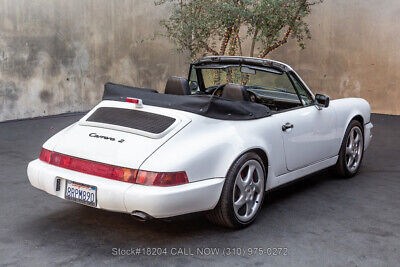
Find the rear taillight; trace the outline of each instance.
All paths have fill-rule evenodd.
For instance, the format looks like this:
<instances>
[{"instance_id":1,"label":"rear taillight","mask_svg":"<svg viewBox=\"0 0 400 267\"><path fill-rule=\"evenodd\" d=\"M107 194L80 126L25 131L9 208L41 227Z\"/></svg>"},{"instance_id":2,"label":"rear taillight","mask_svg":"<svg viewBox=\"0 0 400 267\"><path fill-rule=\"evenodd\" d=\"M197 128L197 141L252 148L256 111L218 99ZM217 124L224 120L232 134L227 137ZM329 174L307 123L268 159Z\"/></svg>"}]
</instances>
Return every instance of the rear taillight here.
<instances>
[{"instance_id":1,"label":"rear taillight","mask_svg":"<svg viewBox=\"0 0 400 267\"><path fill-rule=\"evenodd\" d=\"M48 163L50 162L51 155L51 151L47 150L43 148L42 148L39 158L41 160Z\"/></svg>"},{"instance_id":2,"label":"rear taillight","mask_svg":"<svg viewBox=\"0 0 400 267\"><path fill-rule=\"evenodd\" d=\"M173 186L188 183L188 178L185 171L177 172L156 172L144 171L140 170L137 177L136 182L138 184L146 185L163 186Z\"/></svg>"},{"instance_id":3,"label":"rear taillight","mask_svg":"<svg viewBox=\"0 0 400 267\"><path fill-rule=\"evenodd\" d=\"M137 170L126 168L119 167L115 166L77 158L61 154L56 152L52 152L43 148L40 156L40 160L44 161L52 165L71 170L88 174L102 177L115 180L132 183L135 183L136 173L137 175Z\"/></svg>"},{"instance_id":4,"label":"rear taillight","mask_svg":"<svg viewBox=\"0 0 400 267\"><path fill-rule=\"evenodd\" d=\"M42 148L39 159L52 165L71 170L114 180L144 185L163 186L172 186L184 184L189 182L185 171L177 172L160 172L138 171L134 169L124 168L92 161L69 156L55 152L50 151Z\"/></svg>"}]
</instances>

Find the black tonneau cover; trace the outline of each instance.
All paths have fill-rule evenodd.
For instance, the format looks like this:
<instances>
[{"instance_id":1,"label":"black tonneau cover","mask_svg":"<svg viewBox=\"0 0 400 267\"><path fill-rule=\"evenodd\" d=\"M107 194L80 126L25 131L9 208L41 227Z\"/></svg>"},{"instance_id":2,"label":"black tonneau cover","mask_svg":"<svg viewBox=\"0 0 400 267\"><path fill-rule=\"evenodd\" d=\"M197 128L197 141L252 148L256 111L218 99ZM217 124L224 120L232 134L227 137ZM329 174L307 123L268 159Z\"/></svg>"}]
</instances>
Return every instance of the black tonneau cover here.
<instances>
[{"instance_id":1,"label":"black tonneau cover","mask_svg":"<svg viewBox=\"0 0 400 267\"><path fill-rule=\"evenodd\" d=\"M189 112L216 119L227 120L249 120L263 118L271 115L269 108L263 105L251 102L241 101L233 101L217 97L213 97L208 95L179 95L159 94L156 90L139 88L116 84L106 82L103 96L103 100L126 101L126 97L132 97L142 99L143 104L180 110Z\"/></svg>"}]
</instances>

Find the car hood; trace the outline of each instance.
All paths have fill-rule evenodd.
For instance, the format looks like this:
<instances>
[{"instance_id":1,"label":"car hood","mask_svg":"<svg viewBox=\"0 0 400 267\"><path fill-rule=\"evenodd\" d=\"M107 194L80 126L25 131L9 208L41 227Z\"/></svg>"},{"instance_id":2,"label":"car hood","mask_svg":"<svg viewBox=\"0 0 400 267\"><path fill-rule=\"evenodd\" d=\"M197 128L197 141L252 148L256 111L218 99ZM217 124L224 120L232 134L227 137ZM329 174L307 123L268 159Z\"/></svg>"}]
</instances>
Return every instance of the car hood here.
<instances>
[{"instance_id":1,"label":"car hood","mask_svg":"<svg viewBox=\"0 0 400 267\"><path fill-rule=\"evenodd\" d=\"M110 101L103 101L78 122L62 131L50 139L43 147L62 154L89 160L128 168L139 169L140 165L153 153L188 124L191 120L178 112L171 110L149 106L140 108L140 111L134 109L129 103L125 103ZM145 113L135 113L133 119L132 118L126 123L126 118L122 118L123 124L120 119L117 115L115 119L119 125L113 124L114 120L109 121L105 120L101 122L90 120L103 108L118 108L121 114L126 111L136 111ZM147 119L139 121L139 123L131 123L143 114L152 116L157 114L174 119L172 124L159 130L159 122L152 121L148 122L156 125L156 129L143 126ZM155 120L151 116L149 120Z\"/></svg>"}]
</instances>

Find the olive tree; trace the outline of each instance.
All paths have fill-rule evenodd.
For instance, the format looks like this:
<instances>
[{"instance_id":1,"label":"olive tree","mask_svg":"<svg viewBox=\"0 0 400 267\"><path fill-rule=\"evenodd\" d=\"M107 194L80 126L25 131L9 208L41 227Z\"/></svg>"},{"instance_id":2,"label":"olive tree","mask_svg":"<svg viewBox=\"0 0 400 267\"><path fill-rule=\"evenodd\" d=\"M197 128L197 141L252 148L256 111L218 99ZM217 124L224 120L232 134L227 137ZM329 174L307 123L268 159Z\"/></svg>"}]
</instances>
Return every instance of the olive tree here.
<instances>
[{"instance_id":1,"label":"olive tree","mask_svg":"<svg viewBox=\"0 0 400 267\"><path fill-rule=\"evenodd\" d=\"M191 58L207 55L243 55L254 56L262 58L266 57L269 53L288 42L289 38L293 38L301 48L305 47L304 39L311 38L309 27L305 20L311 11L311 6L321 2L324 0L158 0L155 5L168 5L171 9L170 17L160 22L165 30L165 35L175 43L179 51L188 51ZM244 51L242 45L245 40L249 43L245 46L248 51Z\"/></svg>"}]
</instances>

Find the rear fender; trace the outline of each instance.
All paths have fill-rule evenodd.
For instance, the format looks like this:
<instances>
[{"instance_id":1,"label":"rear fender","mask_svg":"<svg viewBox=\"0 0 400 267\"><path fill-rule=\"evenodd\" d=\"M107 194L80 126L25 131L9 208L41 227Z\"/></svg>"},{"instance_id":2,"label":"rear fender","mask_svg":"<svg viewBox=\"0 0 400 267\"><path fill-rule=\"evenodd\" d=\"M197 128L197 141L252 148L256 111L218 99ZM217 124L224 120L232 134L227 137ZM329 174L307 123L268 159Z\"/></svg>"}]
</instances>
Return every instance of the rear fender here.
<instances>
[{"instance_id":1,"label":"rear fender","mask_svg":"<svg viewBox=\"0 0 400 267\"><path fill-rule=\"evenodd\" d=\"M256 149L261 149L266 155L268 159L268 164L275 167L274 169L264 166L269 169L267 178L275 176L276 169L285 169L285 161L283 149L282 139L278 131L272 130L278 126L273 126L267 121L273 121L271 118L250 121L236 122L219 121L211 119L193 120L191 124L184 128L180 132L151 155L140 167L141 170L161 172L165 172L186 171L190 182L200 181L205 179L226 177L227 173L229 169L238 157L247 152ZM268 179L267 186L269 182L274 179Z\"/></svg>"}]
</instances>

